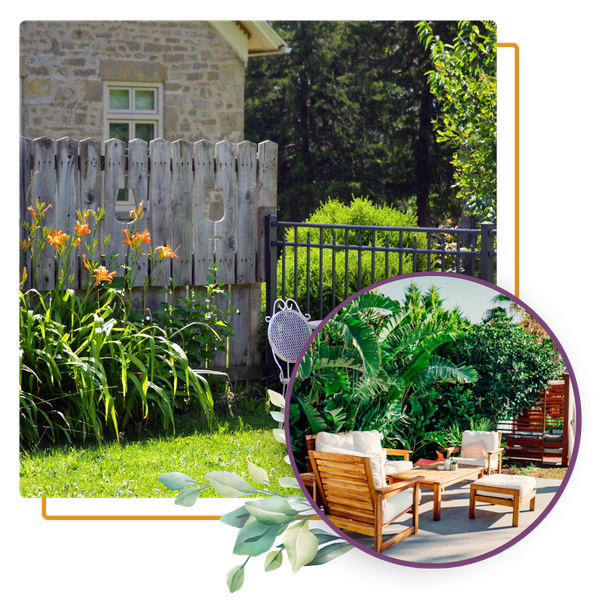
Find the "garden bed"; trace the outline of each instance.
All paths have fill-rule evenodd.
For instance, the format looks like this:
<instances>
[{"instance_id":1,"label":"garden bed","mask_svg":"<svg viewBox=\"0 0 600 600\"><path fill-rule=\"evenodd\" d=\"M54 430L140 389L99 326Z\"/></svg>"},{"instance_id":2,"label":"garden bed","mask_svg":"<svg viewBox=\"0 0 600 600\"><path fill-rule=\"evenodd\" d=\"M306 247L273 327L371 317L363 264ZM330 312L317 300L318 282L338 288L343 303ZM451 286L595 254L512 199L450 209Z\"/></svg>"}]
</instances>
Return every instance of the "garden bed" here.
<instances>
[{"instance_id":1,"label":"garden bed","mask_svg":"<svg viewBox=\"0 0 600 600\"><path fill-rule=\"evenodd\" d=\"M561 467L553 464L533 463L526 461L521 461L511 460L502 462L502 473L513 475L525 475L537 478L550 479L556 479L563 480L567 471L567 467Z\"/></svg>"}]
</instances>

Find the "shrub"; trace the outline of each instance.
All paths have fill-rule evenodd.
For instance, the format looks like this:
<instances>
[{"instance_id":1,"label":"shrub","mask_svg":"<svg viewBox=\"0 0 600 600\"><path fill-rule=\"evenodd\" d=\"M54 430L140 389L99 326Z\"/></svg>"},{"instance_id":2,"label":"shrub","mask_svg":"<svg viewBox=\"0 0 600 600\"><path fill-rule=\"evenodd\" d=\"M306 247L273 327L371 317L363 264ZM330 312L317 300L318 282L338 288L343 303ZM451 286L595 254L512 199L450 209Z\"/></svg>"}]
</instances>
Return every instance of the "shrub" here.
<instances>
[{"instance_id":1,"label":"shrub","mask_svg":"<svg viewBox=\"0 0 600 600\"><path fill-rule=\"evenodd\" d=\"M310 274L310 303L307 311L315 318L325 315L348 296L369 285L386 278L386 257L382 251L375 254L375 269L372 271L372 253L367 248L373 244L372 231L361 231L361 241L366 250L360 252L361 276L359 282L359 251L348 251L348 294L345 288L346 266L346 254L344 250L335 251L335 298L332 298L334 274L332 259L334 251L330 249L322 249L322 276L323 314L320 313L320 301L319 290L320 282L321 252L319 248L310 249L310 270L308 264L306 248L285 248L285 273L286 297L296 295L294 280L297 259L298 288L296 297L303 311L307 305L307 273ZM314 212L306 222L311 223L408 227L416 227L416 216L398 211L392 207L374 205L369 198L354 198L349 206L331 199ZM415 270L412 255L404 254L402 260L402 273L427 270L427 255L417 255ZM425 233L411 233L403 234L403 246L412 248L415 236L417 248L427 248L427 237ZM310 232L310 243L320 243L319 229L298 228L298 242L306 242ZM399 273L398 254L389 253L389 277ZM398 232L388 232L387 237L388 247L398 247L400 241ZM335 230L335 244L346 244L346 234L343 229ZM348 231L348 243L355 246L359 244L359 231ZM378 232L375 237L375 245L386 246L386 233ZM278 264L278 289L282 289L283 265L281 257ZM333 230L324 230L323 243L333 244ZM285 236L287 241L294 242L294 229L288 229ZM432 268L436 265L432 259Z\"/></svg>"},{"instance_id":2,"label":"shrub","mask_svg":"<svg viewBox=\"0 0 600 600\"><path fill-rule=\"evenodd\" d=\"M511 418L536 404L540 398L540 391L548 387L549 382L564 373L564 364L555 362L556 350L551 339L538 340L537 336L526 333L525 329L504 313L498 313L488 320L472 326L465 337L454 345L451 356L467 362L475 368L479 376L477 381L464 387L472 391L478 413L491 419L496 423L498 419Z\"/></svg>"}]
</instances>

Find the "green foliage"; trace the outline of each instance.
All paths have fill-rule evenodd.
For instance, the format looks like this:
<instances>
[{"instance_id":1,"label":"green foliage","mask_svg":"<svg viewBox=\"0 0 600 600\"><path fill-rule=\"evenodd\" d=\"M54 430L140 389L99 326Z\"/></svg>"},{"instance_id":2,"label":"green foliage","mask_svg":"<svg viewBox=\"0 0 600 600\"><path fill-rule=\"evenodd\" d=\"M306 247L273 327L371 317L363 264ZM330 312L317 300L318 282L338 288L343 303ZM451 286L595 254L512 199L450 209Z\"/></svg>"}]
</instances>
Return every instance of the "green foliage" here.
<instances>
[{"instance_id":1,"label":"green foliage","mask_svg":"<svg viewBox=\"0 0 600 600\"><path fill-rule=\"evenodd\" d=\"M404 211L415 207L421 227L460 216L460 204L456 200L452 186L451 148L433 142L432 120L440 110L428 87L425 72L432 68L430 56L418 39L413 22L387 21L273 21L273 26L293 50L287 55L255 58L247 65L245 83L245 136L255 143L268 139L278 142L279 217L283 220L303 221L325 198L348 198L352 195L375 198L382 205L392 205ZM455 23L439 23L444 32L454 31Z\"/></svg>"},{"instance_id":2,"label":"green foliage","mask_svg":"<svg viewBox=\"0 0 600 600\"><path fill-rule=\"evenodd\" d=\"M522 326L514 322L505 313L496 313L491 319L472 326L465 337L458 342L453 349L452 355L466 360L475 367L479 375L478 381L469 386L477 403L477 409L480 415L490 418L494 422L503 418L511 418L536 404L540 397L540 391L546 388L551 380L559 377L563 372L563 365L555 361L555 347L550 339L539 341L535 335L527 334Z\"/></svg>"},{"instance_id":3,"label":"green foliage","mask_svg":"<svg viewBox=\"0 0 600 600\"><path fill-rule=\"evenodd\" d=\"M441 384L451 382L471 382L478 376L472 367L454 363L438 355L439 349L463 337L465 325L457 311L445 311L435 287L423 295L415 284L407 290L404 304L371 291L361 295L345 306L325 324L302 359L294 385L289 414L290 437L295 460L304 465L306 452L304 435L321 431L379 430L387 447L401 446L410 448L422 438L436 410Z\"/></svg>"},{"instance_id":4,"label":"green foliage","mask_svg":"<svg viewBox=\"0 0 600 600\"><path fill-rule=\"evenodd\" d=\"M27 444L37 444L46 433L55 442L61 432L70 440L85 440L90 436L99 440L111 435L119 440L120 434L131 422L137 427L159 423L166 429L173 426L175 408L197 403L210 423L213 416L213 399L206 379L192 369L184 351L165 331L148 320L132 321L124 319L119 299L123 292L115 289L105 289L96 300L81 300L72 289L63 293L56 289L45 294L33 290L20 294L21 440Z\"/></svg>"},{"instance_id":5,"label":"green foliage","mask_svg":"<svg viewBox=\"0 0 600 600\"><path fill-rule=\"evenodd\" d=\"M163 474L157 479L170 490L179 492L174 504L192 507L202 490L212 487L222 496L236 498L259 494L267 497L245 502L244 506L222 516L220 521L239 530L233 549L234 554L247 557L243 564L234 567L227 573L227 585L230 592L238 591L244 583L244 570L249 559L266 553L264 565L265 572L276 570L282 565L285 550L294 575L302 566L312 566L324 564L350 551L354 546L346 542L336 535L320 529L310 527L308 519L316 514L302 496L298 494L285 497L275 491L266 471L248 460L250 476L261 489L257 488L235 473L227 472L211 472L204 475L211 485L198 488L199 483L182 473L174 472ZM285 407L285 399L278 393L268 389L270 402L280 409ZM300 489L294 477L280 477L279 486ZM272 431L276 441L285 446L285 439L280 428ZM283 541L272 550L278 537ZM265 485L273 491L263 489Z\"/></svg>"},{"instance_id":6,"label":"green foliage","mask_svg":"<svg viewBox=\"0 0 600 600\"><path fill-rule=\"evenodd\" d=\"M43 252L48 243L56 249L57 275L56 287L44 293L33 288L20 294L20 433L22 443L31 446L39 443L46 434L54 441L61 439L86 441L90 436L98 440L111 436L119 440L124 429L159 424L165 429L174 426L174 411L195 404L203 411L209 425L213 418L213 398L203 372L193 368L182 345L199 329L209 329L213 335L204 341L204 355L210 355L208 348L219 337L210 326L220 323L221 314L208 318L208 323L178 323L168 321L168 331L153 323L150 314L142 315L133 308L133 286L142 284L141 307L147 291L162 267L165 258L176 256L168 245L154 248L142 246L150 241L147 231L140 231L143 203L132 213L132 220L124 230L126 250L120 266L124 276L112 282L117 271L110 272L101 262L101 253L109 240L98 240L98 224L104 212L78 211L75 232L51 231L42 224L47 207L37 201L35 207L30 206L31 224L26 226L27 238L21 243L22 259L30 252L33 283L37 282ZM78 294L70 288L74 278L72 256L77 248L86 249L81 258L89 281L87 289ZM150 269L143 281L136 284L137 262L142 255L149 257ZM213 283L198 312L200 317L208 316L205 301L214 297L216 287ZM87 223L92 216L95 222L91 229ZM226 336L232 332L225 326Z\"/></svg>"},{"instance_id":7,"label":"green foliage","mask_svg":"<svg viewBox=\"0 0 600 600\"><path fill-rule=\"evenodd\" d=\"M376 254L374 272L372 268L372 253L367 248L373 244L372 231L361 231L361 243L366 249L360 252L361 276L359 282L359 251L348 251L348 295L345 288L346 266L345 251L322 250L323 315L320 314L320 298L319 294L321 263L321 251L315 248L310 250L310 305L306 311L315 317L325 315L347 297L363 288L386 278L386 258L381 251ZM403 213L389 206L377 206L367 198L354 198L348 206L337 200L326 201L307 219L307 223L409 227L416 227L416 218L412 215ZM306 307L308 259L306 249L289 247L285 249L285 276L286 290L293 290L300 306ZM412 255L404 254L402 261L402 272L433 270L437 261L432 260L431 270L427 268L428 263L425 255L418 255L414 263ZM402 241L403 247L412 249L416 238L416 248L427 248L427 238L425 233L404 233ZM306 243L309 234L311 243L321 243L318 229L299 228L297 242ZM400 273L398 255L391 252L388 259L389 269L388 277ZM348 245L359 245L359 231L348 231ZM341 229L335 231L335 244L346 244L346 232ZM388 246L399 247L399 233L391 232L388 236ZM333 230L324 230L322 243L333 244ZM375 245L382 247L386 246L386 234L377 232ZM278 289L282 288L283 266L281 257L278 263ZM286 241L295 242L294 232L292 228L286 232ZM335 254L335 299L332 298L333 290L333 254ZM297 270L298 290L296 295L294 279Z\"/></svg>"},{"instance_id":8,"label":"green foliage","mask_svg":"<svg viewBox=\"0 0 600 600\"><path fill-rule=\"evenodd\" d=\"M497 105L496 24L490 20L478 25L462 20L458 25L458 31L451 43L444 43L441 35L435 33L432 24L422 22L417 25L419 39L430 52L434 68L426 74L432 92L443 108L443 117L433 120L438 142L454 148L452 163L455 168L454 178L458 188L457 197L463 201L467 213L476 215L480 221L496 222L496 161Z\"/></svg>"},{"instance_id":9,"label":"green foliage","mask_svg":"<svg viewBox=\"0 0 600 600\"><path fill-rule=\"evenodd\" d=\"M161 310L155 311L154 315L168 334L174 338L185 350L195 368L201 368L213 361L217 351L226 352L228 338L234 336L234 331L229 321L230 316L235 312L231 297L219 284L216 277L217 266L209 268L206 287L199 291L185 287L185 295L175 297L175 291L178 287L176 283L167 291L171 296L171 301L161 303ZM224 297L224 302L217 301L219 296ZM222 304L227 307L221 309Z\"/></svg>"}]
</instances>

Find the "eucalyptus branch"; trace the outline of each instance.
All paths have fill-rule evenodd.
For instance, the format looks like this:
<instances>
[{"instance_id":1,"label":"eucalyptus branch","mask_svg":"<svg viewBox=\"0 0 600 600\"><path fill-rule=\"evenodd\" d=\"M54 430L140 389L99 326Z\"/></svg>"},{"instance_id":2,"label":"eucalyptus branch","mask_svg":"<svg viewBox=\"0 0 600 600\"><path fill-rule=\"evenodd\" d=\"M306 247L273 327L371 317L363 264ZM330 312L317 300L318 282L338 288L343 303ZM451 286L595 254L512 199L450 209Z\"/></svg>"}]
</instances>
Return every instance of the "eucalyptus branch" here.
<instances>
[{"instance_id":1,"label":"eucalyptus branch","mask_svg":"<svg viewBox=\"0 0 600 600\"><path fill-rule=\"evenodd\" d=\"M246 501L243 506L220 517L222 522L239 530L233 550L234 554L247 557L243 564L233 567L227 574L227 585L231 593L239 590L243 585L245 567L251 557L267 553L264 566L266 572L275 570L283 564L283 551L287 555L294 574L302 567L324 564L346 553L354 547L335 534L319 529L310 529L309 519L317 513L308 505L303 495L283 496L276 491L265 470L248 461L250 476L259 486L268 485L274 492L258 489L236 474L229 472L212 472L204 475L211 485L198 487L198 482L182 473L168 473L160 476L158 480L170 490L179 492L174 503L183 506L192 506L198 498L201 491L212 487L222 496L234 498L260 494L266 497ZM268 389L271 403L281 409L285 408L285 400L281 394ZM300 489L296 479L281 476L278 483L283 487ZM281 429L273 429L273 435L278 442L285 444ZM275 546L277 538L281 536L282 542Z\"/></svg>"}]
</instances>

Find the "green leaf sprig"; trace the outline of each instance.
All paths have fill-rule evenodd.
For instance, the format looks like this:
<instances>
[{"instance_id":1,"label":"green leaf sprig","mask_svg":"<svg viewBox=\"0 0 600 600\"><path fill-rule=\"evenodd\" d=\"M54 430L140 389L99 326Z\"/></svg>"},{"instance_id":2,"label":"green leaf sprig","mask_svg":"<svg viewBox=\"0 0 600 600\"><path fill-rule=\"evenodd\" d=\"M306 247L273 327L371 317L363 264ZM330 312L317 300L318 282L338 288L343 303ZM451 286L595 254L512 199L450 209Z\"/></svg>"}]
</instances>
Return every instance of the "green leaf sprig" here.
<instances>
[{"instance_id":1,"label":"green leaf sprig","mask_svg":"<svg viewBox=\"0 0 600 600\"><path fill-rule=\"evenodd\" d=\"M222 516L220 521L239 530L233 549L233 554L247 557L243 564L234 566L227 574L227 587L232 594L243 587L245 567L250 558L266 554L264 565L265 572L273 571L282 566L285 551L294 575L302 567L326 564L351 550L354 546L333 533L317 528L310 528L309 519L317 515L301 492L287 497L282 496L274 491L266 470L248 461L249 475L258 487L269 486L272 491L257 488L235 473L214 471L203 475L210 485L203 485L185 474L177 472L163 474L157 479L170 490L179 492L174 504L189 507L193 506L202 490L212 487L222 496L232 498L261 494L267 497L249 500L242 506ZM281 422L280 416L285 408L285 399L280 393L268 389L269 400L282 412L275 411L271 413L277 422ZM279 477L278 482L281 487L301 489L294 477ZM278 428L273 430L274 438L282 444L286 444L284 431ZM289 457L285 456L283 460L289 464ZM278 537L282 541L276 546Z\"/></svg>"}]
</instances>

